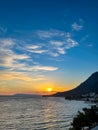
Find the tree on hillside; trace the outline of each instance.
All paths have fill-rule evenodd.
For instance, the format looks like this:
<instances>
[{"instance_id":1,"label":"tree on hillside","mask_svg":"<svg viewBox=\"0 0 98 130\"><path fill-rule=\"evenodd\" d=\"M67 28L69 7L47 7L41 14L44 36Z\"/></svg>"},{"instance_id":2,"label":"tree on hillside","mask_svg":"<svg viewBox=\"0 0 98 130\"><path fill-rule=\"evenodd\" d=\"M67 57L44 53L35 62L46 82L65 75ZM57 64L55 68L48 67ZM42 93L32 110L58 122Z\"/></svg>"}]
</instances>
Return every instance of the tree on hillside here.
<instances>
[{"instance_id":1,"label":"tree on hillside","mask_svg":"<svg viewBox=\"0 0 98 130\"><path fill-rule=\"evenodd\" d=\"M83 112L81 112L79 111L77 115L73 120L72 126L74 127L69 129L71 130L81 130L83 127L88 126L90 128L91 128L93 124L98 123L98 108L96 106L92 106L89 110L89 108L85 108L84 107Z\"/></svg>"}]
</instances>

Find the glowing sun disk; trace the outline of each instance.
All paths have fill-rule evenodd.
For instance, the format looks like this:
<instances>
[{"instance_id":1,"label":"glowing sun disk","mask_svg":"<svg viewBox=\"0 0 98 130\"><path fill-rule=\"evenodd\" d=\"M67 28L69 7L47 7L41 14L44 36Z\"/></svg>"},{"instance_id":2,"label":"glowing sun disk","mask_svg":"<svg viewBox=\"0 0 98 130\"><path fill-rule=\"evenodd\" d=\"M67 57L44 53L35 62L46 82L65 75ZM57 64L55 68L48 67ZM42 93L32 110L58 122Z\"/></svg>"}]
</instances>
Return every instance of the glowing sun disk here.
<instances>
[{"instance_id":1,"label":"glowing sun disk","mask_svg":"<svg viewBox=\"0 0 98 130\"><path fill-rule=\"evenodd\" d=\"M52 91L52 88L47 88L47 91L50 92Z\"/></svg>"}]
</instances>

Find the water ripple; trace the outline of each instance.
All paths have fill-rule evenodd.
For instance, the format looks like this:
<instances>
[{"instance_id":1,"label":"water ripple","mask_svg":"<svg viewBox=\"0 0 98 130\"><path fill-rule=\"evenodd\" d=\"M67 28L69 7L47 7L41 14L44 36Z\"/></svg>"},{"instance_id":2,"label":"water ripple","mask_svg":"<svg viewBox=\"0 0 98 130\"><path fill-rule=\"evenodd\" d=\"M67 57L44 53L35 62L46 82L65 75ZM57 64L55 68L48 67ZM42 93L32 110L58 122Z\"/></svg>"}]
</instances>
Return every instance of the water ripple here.
<instances>
[{"instance_id":1,"label":"water ripple","mask_svg":"<svg viewBox=\"0 0 98 130\"><path fill-rule=\"evenodd\" d=\"M82 110L83 107L90 107L87 103L80 101L68 101L62 98L37 98L13 99L9 99L3 98L5 99L0 99L0 130L68 130L72 121L73 118L76 114L78 110Z\"/></svg>"}]
</instances>

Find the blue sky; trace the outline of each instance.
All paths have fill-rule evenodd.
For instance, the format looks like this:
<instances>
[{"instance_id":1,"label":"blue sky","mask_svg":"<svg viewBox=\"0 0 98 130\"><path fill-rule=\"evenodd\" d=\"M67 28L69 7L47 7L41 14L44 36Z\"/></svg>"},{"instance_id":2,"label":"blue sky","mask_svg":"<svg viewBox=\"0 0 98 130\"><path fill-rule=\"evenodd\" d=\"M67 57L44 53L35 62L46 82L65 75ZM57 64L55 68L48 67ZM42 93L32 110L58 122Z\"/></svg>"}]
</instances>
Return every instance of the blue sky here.
<instances>
[{"instance_id":1,"label":"blue sky","mask_svg":"<svg viewBox=\"0 0 98 130\"><path fill-rule=\"evenodd\" d=\"M98 14L97 16L98 8L98 4L97 0L37 0L0 0L0 76L0 94L23 93L21 92L28 93L33 93L41 91L46 91L46 87L52 87L54 91L61 91L70 89L75 87L88 77L92 72L98 71L98 36L97 38L98 30Z\"/></svg>"}]
</instances>

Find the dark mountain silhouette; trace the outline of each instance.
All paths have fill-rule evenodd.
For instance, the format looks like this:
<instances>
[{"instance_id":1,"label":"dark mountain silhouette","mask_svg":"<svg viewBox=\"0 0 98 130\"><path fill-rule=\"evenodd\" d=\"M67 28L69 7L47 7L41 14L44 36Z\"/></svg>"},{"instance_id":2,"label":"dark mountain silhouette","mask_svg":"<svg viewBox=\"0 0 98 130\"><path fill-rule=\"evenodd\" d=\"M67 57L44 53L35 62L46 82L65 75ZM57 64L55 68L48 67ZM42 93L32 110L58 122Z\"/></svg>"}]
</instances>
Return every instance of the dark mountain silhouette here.
<instances>
[{"instance_id":1,"label":"dark mountain silhouette","mask_svg":"<svg viewBox=\"0 0 98 130\"><path fill-rule=\"evenodd\" d=\"M80 96L80 95L92 92L98 93L98 72L93 73L86 81L85 81L75 88L69 91L68 91L57 93L51 96L65 96L63 97L70 96Z\"/></svg>"}]
</instances>

